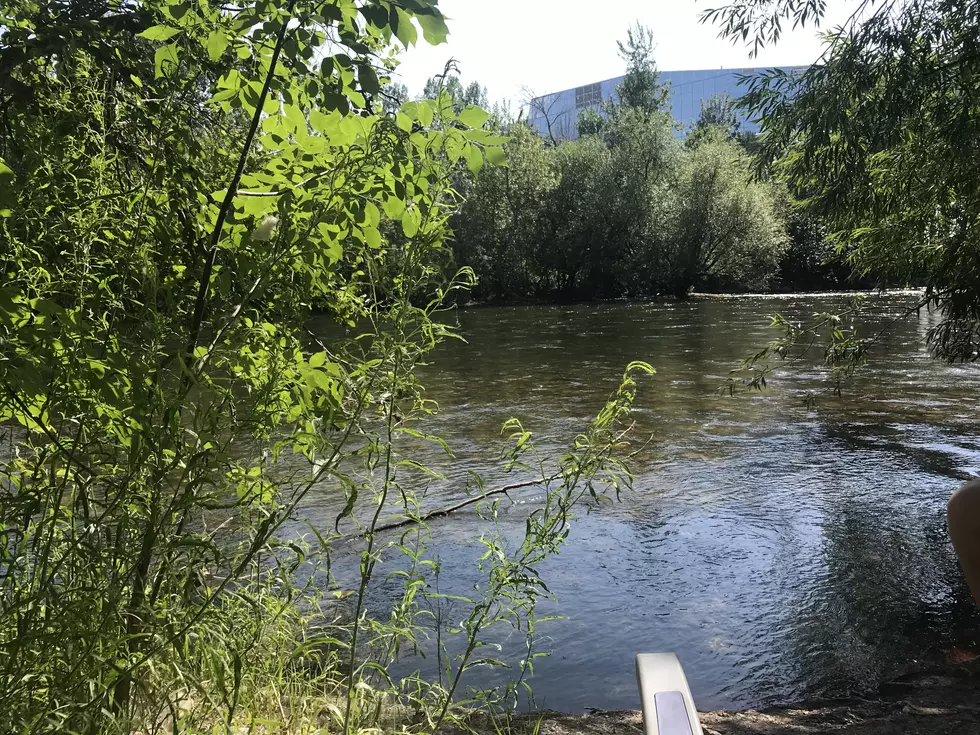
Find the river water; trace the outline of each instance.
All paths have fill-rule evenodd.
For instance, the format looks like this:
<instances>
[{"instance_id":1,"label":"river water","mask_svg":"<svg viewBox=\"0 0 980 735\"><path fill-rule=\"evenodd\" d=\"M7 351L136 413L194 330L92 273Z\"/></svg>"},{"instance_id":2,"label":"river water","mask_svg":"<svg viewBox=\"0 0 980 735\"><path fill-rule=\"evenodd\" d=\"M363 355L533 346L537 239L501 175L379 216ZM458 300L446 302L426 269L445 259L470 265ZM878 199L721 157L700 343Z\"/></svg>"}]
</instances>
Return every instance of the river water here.
<instances>
[{"instance_id":1,"label":"river water","mask_svg":"<svg viewBox=\"0 0 980 735\"><path fill-rule=\"evenodd\" d=\"M453 315L467 341L446 343L420 372L427 396L442 407L426 429L450 439L458 460L446 466L450 481L436 491L436 505L456 499L470 469L486 472L503 445L499 427L510 416L520 417L545 453L558 453L598 410L630 360L647 360L658 374L642 381L636 404L637 436L654 440L634 462L635 489L620 501L579 517L566 549L540 569L559 599L550 611L567 618L541 626L552 656L538 660L532 683L536 705L567 711L636 708L633 657L638 652L670 650L681 656L699 709L744 708L863 691L882 681L972 650L980 620L965 589L945 531L945 503L953 489L980 469L980 365L948 365L930 359L923 338L937 317L926 312L894 324L838 398L830 392L817 354L779 372L767 392L728 396L720 391L731 367L775 336L767 320L776 311L796 321L843 305L843 296L705 298L674 304L623 303L471 309ZM432 521L445 590L465 590L476 580L474 539L485 526L474 510ZM870 335L913 302L907 294L869 297L860 330ZM518 534L536 498L534 490L519 491L503 509ZM520 657L520 636L503 639L505 656ZM488 669L469 683L496 684L503 674ZM516 479L489 471L488 486ZM817 393L816 406L807 409L802 398L809 390Z\"/></svg>"}]
</instances>

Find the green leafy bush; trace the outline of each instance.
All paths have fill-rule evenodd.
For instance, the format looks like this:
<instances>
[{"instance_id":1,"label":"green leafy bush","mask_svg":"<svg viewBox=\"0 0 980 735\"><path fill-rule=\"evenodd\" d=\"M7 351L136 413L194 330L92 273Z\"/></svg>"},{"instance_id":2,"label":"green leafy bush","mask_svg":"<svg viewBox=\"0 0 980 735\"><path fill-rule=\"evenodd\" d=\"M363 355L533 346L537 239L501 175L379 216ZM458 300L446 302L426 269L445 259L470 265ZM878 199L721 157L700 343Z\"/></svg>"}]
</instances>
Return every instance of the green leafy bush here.
<instances>
[{"instance_id":1,"label":"green leafy bush","mask_svg":"<svg viewBox=\"0 0 980 735\"><path fill-rule=\"evenodd\" d=\"M564 458L531 466L529 437L515 424L511 462L544 488L542 504L528 517L526 538L514 549L494 530L492 497L484 503L487 592L471 602L463 653L446 661L451 677L433 683L417 675L394 681L388 665L423 634L418 619L437 567L426 551L425 487L403 439L426 437L417 422L430 411L413 367L452 331L438 318L455 291L472 284L472 271L447 272L449 220L459 203L451 179L461 161L473 172L500 156L499 140L480 129L487 115L472 106L456 111L448 93L383 114L379 96L393 64L394 45L445 39L444 18L430 0L218 5L168 2L39 5L15 0L2 5L0 163L0 425L8 436L0 472L0 711L10 732L345 731L394 727L430 731L456 715L462 680L489 626L533 620L535 601L547 591L533 566L565 539L574 503L628 483L628 472L616 456L635 386L631 376ZM388 551L407 557L403 592L383 614L369 614L364 602ZM341 497L334 525L295 535L303 500L315 487ZM337 589L345 604L331 603L332 549L341 541L358 549L355 589ZM333 323L329 340L306 329L314 307ZM381 528L392 513L408 522L409 533L390 534Z\"/></svg>"}]
</instances>

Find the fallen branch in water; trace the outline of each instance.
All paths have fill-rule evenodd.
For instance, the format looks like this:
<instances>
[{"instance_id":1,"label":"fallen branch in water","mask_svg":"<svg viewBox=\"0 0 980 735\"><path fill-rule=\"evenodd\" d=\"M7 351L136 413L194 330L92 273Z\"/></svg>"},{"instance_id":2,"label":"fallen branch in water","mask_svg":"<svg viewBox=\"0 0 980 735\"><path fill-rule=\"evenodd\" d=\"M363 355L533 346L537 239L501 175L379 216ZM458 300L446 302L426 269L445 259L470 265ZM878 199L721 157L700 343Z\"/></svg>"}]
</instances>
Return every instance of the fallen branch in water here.
<instances>
[{"instance_id":1,"label":"fallen branch in water","mask_svg":"<svg viewBox=\"0 0 980 735\"><path fill-rule=\"evenodd\" d=\"M483 493L476 497L472 497L450 506L429 511L416 518L407 518L391 523L380 525L375 528L374 532L385 531L425 522L433 518L444 516L492 496L506 493L511 490L544 484L559 478L560 473L549 477L509 484L493 490ZM647 447L653 440L652 435L643 445L627 456L632 458ZM635 425L635 421L617 436L616 442L629 433ZM345 540L365 536L367 531L346 535Z\"/></svg>"},{"instance_id":2,"label":"fallen branch in water","mask_svg":"<svg viewBox=\"0 0 980 735\"><path fill-rule=\"evenodd\" d=\"M496 489L482 493L475 497L471 497L450 506L435 509L416 517L407 517L395 522L380 525L372 529L374 533L400 528L411 525L423 523L433 518L445 516L495 495L504 494L511 490L548 483L559 478L561 474L556 474L549 477L508 484ZM365 530L342 536L340 540L348 540L365 537L369 531ZM634 457L648 446L653 440L652 435L643 445L628 455L628 459ZM635 422L617 435L614 443L617 443L633 429Z\"/></svg>"},{"instance_id":3,"label":"fallen branch in water","mask_svg":"<svg viewBox=\"0 0 980 735\"><path fill-rule=\"evenodd\" d=\"M444 516L492 496L506 493L511 490L543 484L556 478L550 477L509 484L493 490L485 492L476 497L472 497L449 506L432 510L417 517L404 518L396 522L380 525L375 528L374 532L386 531L414 524L423 523L433 518ZM367 532L361 532L347 536L347 538L363 537Z\"/></svg>"}]
</instances>

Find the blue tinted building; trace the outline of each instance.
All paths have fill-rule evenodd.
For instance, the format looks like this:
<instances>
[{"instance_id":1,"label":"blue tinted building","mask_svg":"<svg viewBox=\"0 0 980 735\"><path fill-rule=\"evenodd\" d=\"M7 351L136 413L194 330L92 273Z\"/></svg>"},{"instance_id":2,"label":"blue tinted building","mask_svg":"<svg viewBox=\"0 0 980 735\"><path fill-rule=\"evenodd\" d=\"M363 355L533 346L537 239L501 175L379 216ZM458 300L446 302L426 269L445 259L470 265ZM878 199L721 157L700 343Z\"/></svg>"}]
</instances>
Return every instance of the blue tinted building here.
<instances>
[{"instance_id":1,"label":"blue tinted building","mask_svg":"<svg viewBox=\"0 0 980 735\"><path fill-rule=\"evenodd\" d=\"M741 96L746 90L739 80L740 76L762 72L764 68L743 68L660 72L659 82L670 87L669 102L673 116L683 129L677 134L684 137L700 115L702 101L706 102L714 95L726 94L733 100ZM602 101L616 98L616 89L622 82L623 76L534 98L530 104L529 121L542 136L552 136L558 139L573 139L577 137L576 123L580 111L588 107L598 108ZM740 130L758 132L758 124L739 114ZM787 71L804 69L807 67L781 67Z\"/></svg>"}]
</instances>

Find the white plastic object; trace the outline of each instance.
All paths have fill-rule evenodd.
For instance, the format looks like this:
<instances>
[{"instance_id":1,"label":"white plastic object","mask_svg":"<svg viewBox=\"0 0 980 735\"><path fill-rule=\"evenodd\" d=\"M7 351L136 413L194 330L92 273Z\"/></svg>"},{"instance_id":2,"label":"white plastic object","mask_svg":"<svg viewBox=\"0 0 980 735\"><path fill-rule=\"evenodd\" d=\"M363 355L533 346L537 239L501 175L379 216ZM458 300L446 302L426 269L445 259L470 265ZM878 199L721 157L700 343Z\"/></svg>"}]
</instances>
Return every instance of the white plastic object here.
<instances>
[{"instance_id":1,"label":"white plastic object","mask_svg":"<svg viewBox=\"0 0 980 735\"><path fill-rule=\"evenodd\" d=\"M653 653L636 655L636 669L642 709L645 735L703 735L692 696L682 666L674 653Z\"/></svg>"}]
</instances>

